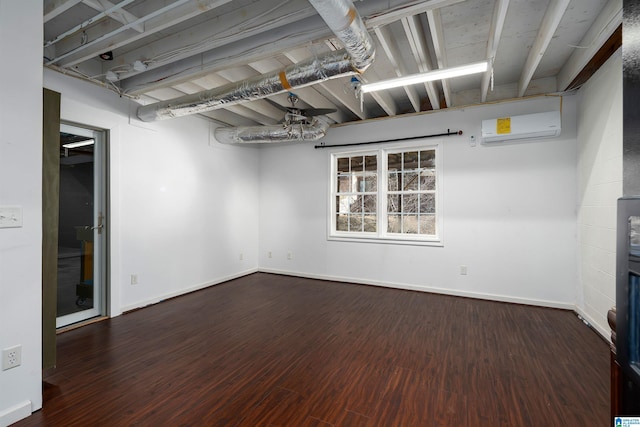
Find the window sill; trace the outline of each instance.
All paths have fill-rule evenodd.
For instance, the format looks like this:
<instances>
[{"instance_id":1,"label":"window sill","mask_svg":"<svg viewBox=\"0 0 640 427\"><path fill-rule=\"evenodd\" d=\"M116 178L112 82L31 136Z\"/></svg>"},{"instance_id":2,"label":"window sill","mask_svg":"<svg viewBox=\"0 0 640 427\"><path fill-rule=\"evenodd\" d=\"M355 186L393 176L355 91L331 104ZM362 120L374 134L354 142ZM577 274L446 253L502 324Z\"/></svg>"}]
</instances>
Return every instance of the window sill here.
<instances>
[{"instance_id":1,"label":"window sill","mask_svg":"<svg viewBox=\"0 0 640 427\"><path fill-rule=\"evenodd\" d=\"M443 239L437 240L428 240L404 238L385 238L375 237L355 236L351 236L329 235L326 240L331 241L349 242L360 243L381 244L404 245L423 246L440 247L444 247Z\"/></svg>"}]
</instances>

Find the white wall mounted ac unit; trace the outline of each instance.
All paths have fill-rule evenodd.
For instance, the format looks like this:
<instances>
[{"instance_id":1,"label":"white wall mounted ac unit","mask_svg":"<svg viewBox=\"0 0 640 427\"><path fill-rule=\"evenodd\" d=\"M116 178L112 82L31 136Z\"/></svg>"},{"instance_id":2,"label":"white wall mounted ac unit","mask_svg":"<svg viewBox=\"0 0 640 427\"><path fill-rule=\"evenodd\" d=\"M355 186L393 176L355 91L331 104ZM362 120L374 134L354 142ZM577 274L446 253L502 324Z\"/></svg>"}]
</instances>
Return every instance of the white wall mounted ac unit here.
<instances>
[{"instance_id":1,"label":"white wall mounted ac unit","mask_svg":"<svg viewBox=\"0 0 640 427\"><path fill-rule=\"evenodd\" d=\"M547 112L494 119L482 120L481 138L482 144L492 144L509 141L514 141L528 139L549 138L559 136L561 132L561 115L560 111Z\"/></svg>"}]
</instances>

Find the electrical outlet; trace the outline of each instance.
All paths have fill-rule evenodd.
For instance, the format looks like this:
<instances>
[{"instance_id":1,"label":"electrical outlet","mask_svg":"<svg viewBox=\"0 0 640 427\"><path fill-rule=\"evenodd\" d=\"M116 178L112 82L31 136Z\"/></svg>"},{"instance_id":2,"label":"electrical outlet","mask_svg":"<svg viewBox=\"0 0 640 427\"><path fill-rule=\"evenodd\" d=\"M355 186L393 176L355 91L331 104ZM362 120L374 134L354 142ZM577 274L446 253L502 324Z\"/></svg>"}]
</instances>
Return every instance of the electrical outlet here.
<instances>
[{"instance_id":1,"label":"electrical outlet","mask_svg":"<svg viewBox=\"0 0 640 427\"><path fill-rule=\"evenodd\" d=\"M242 261L244 259L243 254L244 253L240 253L239 256L239 260Z\"/></svg>"},{"instance_id":2,"label":"electrical outlet","mask_svg":"<svg viewBox=\"0 0 640 427\"><path fill-rule=\"evenodd\" d=\"M130 278L131 285L137 285L138 283L138 279L137 274L132 274Z\"/></svg>"},{"instance_id":3,"label":"electrical outlet","mask_svg":"<svg viewBox=\"0 0 640 427\"><path fill-rule=\"evenodd\" d=\"M272 258L272 252L270 251L267 252L267 257L270 258Z\"/></svg>"},{"instance_id":4,"label":"electrical outlet","mask_svg":"<svg viewBox=\"0 0 640 427\"><path fill-rule=\"evenodd\" d=\"M5 348L2 352L2 371L17 367L21 365L21 345L17 345L9 348Z\"/></svg>"},{"instance_id":5,"label":"electrical outlet","mask_svg":"<svg viewBox=\"0 0 640 427\"><path fill-rule=\"evenodd\" d=\"M293 257L292 252L288 252L287 254L287 258L288 260L292 260Z\"/></svg>"},{"instance_id":6,"label":"electrical outlet","mask_svg":"<svg viewBox=\"0 0 640 427\"><path fill-rule=\"evenodd\" d=\"M468 274L468 270L466 265L461 265L460 268L460 275L466 275Z\"/></svg>"}]
</instances>

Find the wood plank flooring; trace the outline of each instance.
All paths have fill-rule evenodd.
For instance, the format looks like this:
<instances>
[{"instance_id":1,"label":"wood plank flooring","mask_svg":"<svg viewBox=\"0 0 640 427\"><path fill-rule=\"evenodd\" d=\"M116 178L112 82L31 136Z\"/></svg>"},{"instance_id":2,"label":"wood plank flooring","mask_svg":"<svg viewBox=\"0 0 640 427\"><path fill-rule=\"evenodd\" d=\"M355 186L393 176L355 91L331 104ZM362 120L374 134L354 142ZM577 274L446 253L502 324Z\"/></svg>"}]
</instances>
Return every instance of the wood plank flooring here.
<instances>
[{"instance_id":1,"label":"wood plank flooring","mask_svg":"<svg viewBox=\"0 0 640 427\"><path fill-rule=\"evenodd\" d=\"M57 369L44 377L44 408L16 426L325 426L519 426L609 426L609 355L606 343L568 311L258 273L59 335Z\"/></svg>"}]
</instances>

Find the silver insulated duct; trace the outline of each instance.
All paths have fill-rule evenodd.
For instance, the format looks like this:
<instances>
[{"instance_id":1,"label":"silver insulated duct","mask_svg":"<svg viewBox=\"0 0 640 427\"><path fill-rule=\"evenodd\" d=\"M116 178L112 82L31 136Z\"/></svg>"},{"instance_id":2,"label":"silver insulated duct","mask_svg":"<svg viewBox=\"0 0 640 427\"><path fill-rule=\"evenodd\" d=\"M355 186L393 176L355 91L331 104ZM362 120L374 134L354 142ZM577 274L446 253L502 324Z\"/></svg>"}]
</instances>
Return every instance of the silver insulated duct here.
<instances>
[{"instance_id":1,"label":"silver insulated duct","mask_svg":"<svg viewBox=\"0 0 640 427\"><path fill-rule=\"evenodd\" d=\"M375 51L373 42L366 29L351 0L310 0L310 2L344 45L346 49L333 52L292 65L282 70L264 74L239 82L229 84L221 87L139 107L136 113L139 119L146 122L166 119L208 111L262 98L321 82L334 78L362 72L373 62Z\"/></svg>"},{"instance_id":2,"label":"silver insulated duct","mask_svg":"<svg viewBox=\"0 0 640 427\"><path fill-rule=\"evenodd\" d=\"M215 138L221 143L228 144L251 143L268 143L298 141L314 141L323 137L328 129L330 124L326 116L317 116L309 124L303 123L298 123L269 126L226 127L220 127L215 129Z\"/></svg>"}]
</instances>

